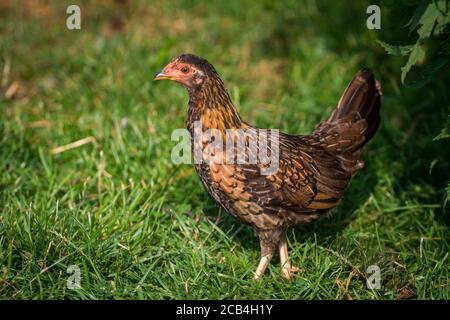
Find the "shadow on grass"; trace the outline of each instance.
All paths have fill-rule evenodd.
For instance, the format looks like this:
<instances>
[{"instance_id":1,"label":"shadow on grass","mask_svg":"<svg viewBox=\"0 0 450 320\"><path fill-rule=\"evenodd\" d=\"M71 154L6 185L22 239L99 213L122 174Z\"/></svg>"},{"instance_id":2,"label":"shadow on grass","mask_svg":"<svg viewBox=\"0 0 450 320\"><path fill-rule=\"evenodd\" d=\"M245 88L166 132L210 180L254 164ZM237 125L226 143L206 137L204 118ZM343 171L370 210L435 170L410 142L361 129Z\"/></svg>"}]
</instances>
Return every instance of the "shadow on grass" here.
<instances>
[{"instance_id":1,"label":"shadow on grass","mask_svg":"<svg viewBox=\"0 0 450 320\"><path fill-rule=\"evenodd\" d=\"M314 8L307 10L303 9L303 4L296 2L290 4L293 10L286 10L285 5L274 5L277 19L273 21L258 47L262 53L270 56L293 57L298 56L296 39L309 35L316 35L321 38L328 49L336 52L351 51L355 52L355 45L359 46L362 39L362 34L368 31L366 27L366 17L365 12L368 5L363 2L336 2L330 5L329 1L319 1L314 4ZM326 14L326 20L320 12L332 12L332 14Z\"/></svg>"}]
</instances>

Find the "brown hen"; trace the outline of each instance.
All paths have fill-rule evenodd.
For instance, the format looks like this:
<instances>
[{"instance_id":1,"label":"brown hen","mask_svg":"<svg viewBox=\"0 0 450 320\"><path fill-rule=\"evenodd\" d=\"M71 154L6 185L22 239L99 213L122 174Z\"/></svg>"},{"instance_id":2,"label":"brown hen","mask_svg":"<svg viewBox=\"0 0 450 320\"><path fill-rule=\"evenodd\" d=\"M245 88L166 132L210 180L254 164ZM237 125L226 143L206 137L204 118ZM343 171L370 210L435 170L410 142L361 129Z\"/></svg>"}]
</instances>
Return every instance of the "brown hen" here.
<instances>
[{"instance_id":1,"label":"brown hen","mask_svg":"<svg viewBox=\"0 0 450 320\"><path fill-rule=\"evenodd\" d=\"M155 78L173 80L184 86L189 92L189 105L187 127L191 136L192 152L196 160L195 168L205 188L220 205L243 223L252 226L260 241L261 259L255 274L255 279L260 279L274 253L279 250L281 266L284 276L290 280L296 268L290 266L285 230L299 224L312 222L335 207L356 171L362 167L361 154L362 148L376 132L380 121L379 114L382 94L378 83L370 70L364 69L355 76L344 92L331 116L317 127L311 135L298 136L281 133L269 135L265 130L252 126L241 119L222 81L212 65L206 60L191 54L183 54L170 62ZM257 155L264 147L275 164L263 161ZM253 141L257 141L255 149L250 146Z\"/></svg>"}]
</instances>

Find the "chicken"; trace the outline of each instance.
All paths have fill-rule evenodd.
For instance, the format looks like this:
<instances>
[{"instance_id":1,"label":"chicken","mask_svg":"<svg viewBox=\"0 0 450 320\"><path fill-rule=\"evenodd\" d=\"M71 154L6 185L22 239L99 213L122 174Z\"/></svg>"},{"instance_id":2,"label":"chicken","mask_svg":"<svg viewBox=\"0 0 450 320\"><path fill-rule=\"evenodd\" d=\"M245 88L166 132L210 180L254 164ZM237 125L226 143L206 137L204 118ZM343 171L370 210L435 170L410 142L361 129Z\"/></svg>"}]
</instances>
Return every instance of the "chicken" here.
<instances>
[{"instance_id":1,"label":"chicken","mask_svg":"<svg viewBox=\"0 0 450 320\"><path fill-rule=\"evenodd\" d=\"M266 269L270 260L278 249L283 276L290 280L297 268L291 266L286 237L286 230L297 225L314 221L335 207L356 171L364 166L361 157L362 148L375 134L380 123L381 88L370 69L364 69L357 74L347 87L330 117L322 123L309 135L292 135L281 133L271 135L264 144L258 140L257 149L248 148L251 142L265 135L267 131L250 125L240 117L223 82L214 68L207 60L191 54L183 54L170 62L155 76L155 80L167 79L176 81L187 89L189 95L187 127L191 137L191 148L195 158L200 151L200 161L195 161L195 168L204 186L217 203L243 223L252 227L260 241L261 259L255 273L255 279L259 279ZM264 147L268 148L267 154L276 155L276 167L270 171L268 161L248 161ZM235 142L243 137L244 144ZM241 154L241 161L236 161Z\"/></svg>"}]
</instances>

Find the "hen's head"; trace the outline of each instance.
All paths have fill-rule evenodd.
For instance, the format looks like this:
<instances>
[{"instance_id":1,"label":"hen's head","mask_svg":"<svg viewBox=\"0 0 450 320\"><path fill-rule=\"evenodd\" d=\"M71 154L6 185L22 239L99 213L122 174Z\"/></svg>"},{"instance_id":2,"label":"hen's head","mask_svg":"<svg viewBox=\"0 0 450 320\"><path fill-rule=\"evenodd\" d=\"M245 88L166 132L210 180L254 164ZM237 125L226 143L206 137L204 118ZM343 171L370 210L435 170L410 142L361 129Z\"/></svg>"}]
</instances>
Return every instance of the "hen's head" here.
<instances>
[{"instance_id":1,"label":"hen's head","mask_svg":"<svg viewBox=\"0 0 450 320\"><path fill-rule=\"evenodd\" d=\"M189 89L193 90L200 87L208 77L216 77L217 74L214 68L207 60L191 54L183 54L172 60L169 64L168 64L155 76L154 80L172 80L177 82Z\"/></svg>"}]
</instances>

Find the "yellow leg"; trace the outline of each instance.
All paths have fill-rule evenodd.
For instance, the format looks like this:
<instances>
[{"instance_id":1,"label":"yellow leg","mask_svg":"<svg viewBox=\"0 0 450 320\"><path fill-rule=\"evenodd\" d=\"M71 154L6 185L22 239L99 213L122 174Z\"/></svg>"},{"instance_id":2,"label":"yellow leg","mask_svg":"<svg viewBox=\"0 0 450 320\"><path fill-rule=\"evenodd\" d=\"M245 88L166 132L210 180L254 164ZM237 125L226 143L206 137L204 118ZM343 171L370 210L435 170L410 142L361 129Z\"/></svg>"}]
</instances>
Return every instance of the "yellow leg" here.
<instances>
[{"instance_id":1,"label":"yellow leg","mask_svg":"<svg viewBox=\"0 0 450 320\"><path fill-rule=\"evenodd\" d=\"M262 257L256 270L254 278L255 280L259 280L261 278L265 271L269 263L271 258L272 258L272 254L270 254Z\"/></svg>"},{"instance_id":2,"label":"yellow leg","mask_svg":"<svg viewBox=\"0 0 450 320\"><path fill-rule=\"evenodd\" d=\"M279 249L280 258L281 266L283 274L286 279L291 280L292 278L292 272L297 272L299 271L298 267L292 267L290 261L288 253L288 248L287 244L286 237L283 237L280 242Z\"/></svg>"}]
</instances>

